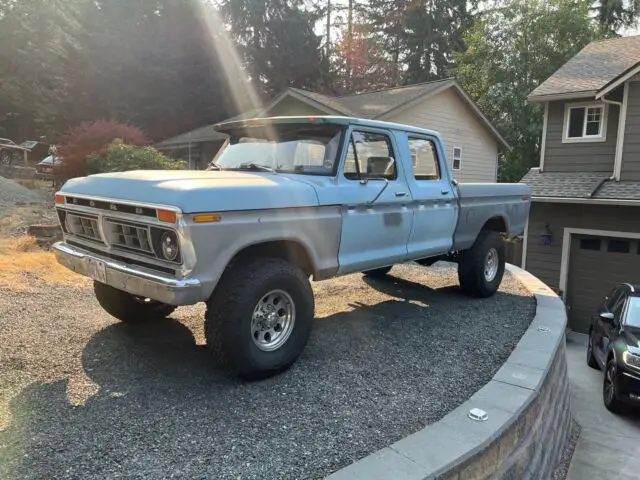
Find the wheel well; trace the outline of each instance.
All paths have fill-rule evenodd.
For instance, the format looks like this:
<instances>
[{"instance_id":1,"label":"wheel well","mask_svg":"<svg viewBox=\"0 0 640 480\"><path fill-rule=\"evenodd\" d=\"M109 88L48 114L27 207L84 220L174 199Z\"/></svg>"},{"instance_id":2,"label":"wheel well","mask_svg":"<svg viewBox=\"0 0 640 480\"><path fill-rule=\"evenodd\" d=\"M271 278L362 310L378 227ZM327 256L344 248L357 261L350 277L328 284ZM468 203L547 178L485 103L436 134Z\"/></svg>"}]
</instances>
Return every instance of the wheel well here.
<instances>
[{"instance_id":1,"label":"wheel well","mask_svg":"<svg viewBox=\"0 0 640 480\"><path fill-rule=\"evenodd\" d=\"M496 232L501 233L507 233L507 228L504 218L499 216L495 216L497 217L493 217L486 222L481 230L487 230Z\"/></svg>"},{"instance_id":2,"label":"wheel well","mask_svg":"<svg viewBox=\"0 0 640 480\"><path fill-rule=\"evenodd\" d=\"M608 364L610 360L614 359L614 356L613 351L610 351L607 356L607 358L606 363Z\"/></svg>"},{"instance_id":3,"label":"wheel well","mask_svg":"<svg viewBox=\"0 0 640 480\"><path fill-rule=\"evenodd\" d=\"M271 257L280 258L295 264L303 270L308 275L314 274L314 265L305 247L297 241L289 240L281 240L277 241L272 241L251 245L238 252L229 263L233 263L239 260L252 258L265 257Z\"/></svg>"}]
</instances>

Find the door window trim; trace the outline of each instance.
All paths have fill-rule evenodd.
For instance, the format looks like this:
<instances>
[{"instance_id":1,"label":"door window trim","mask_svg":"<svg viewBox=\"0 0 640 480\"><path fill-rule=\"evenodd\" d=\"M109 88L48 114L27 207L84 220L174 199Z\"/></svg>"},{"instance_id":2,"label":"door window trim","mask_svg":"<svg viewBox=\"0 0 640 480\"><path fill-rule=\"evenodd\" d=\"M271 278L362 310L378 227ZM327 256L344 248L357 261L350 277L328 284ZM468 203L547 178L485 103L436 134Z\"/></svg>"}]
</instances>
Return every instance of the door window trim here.
<instances>
[{"instance_id":1,"label":"door window trim","mask_svg":"<svg viewBox=\"0 0 640 480\"><path fill-rule=\"evenodd\" d=\"M435 163L437 178L419 178L416 173L415 166L412 160L412 179L418 182L425 181L438 181L442 180L441 164L436 142L434 138L430 136L411 133L407 133L407 147L411 155L410 141L413 139L420 140L429 141L432 145Z\"/></svg>"},{"instance_id":2,"label":"door window trim","mask_svg":"<svg viewBox=\"0 0 640 480\"><path fill-rule=\"evenodd\" d=\"M349 178L346 174L346 162L350 144L353 142L353 132L369 133L373 133L386 136L394 161L395 177L385 179L390 182L397 181L401 173L399 170L403 166L399 166L400 163L397 156L398 149L393 132L389 130L369 127L357 125L353 125L346 133L348 141L342 145L345 145L344 151L342 156L339 175L351 182L356 181L360 181L360 178ZM353 143L354 155L357 158L355 143ZM359 174L360 166L356 164L356 168ZM380 177L371 177L375 179Z\"/></svg>"}]
</instances>

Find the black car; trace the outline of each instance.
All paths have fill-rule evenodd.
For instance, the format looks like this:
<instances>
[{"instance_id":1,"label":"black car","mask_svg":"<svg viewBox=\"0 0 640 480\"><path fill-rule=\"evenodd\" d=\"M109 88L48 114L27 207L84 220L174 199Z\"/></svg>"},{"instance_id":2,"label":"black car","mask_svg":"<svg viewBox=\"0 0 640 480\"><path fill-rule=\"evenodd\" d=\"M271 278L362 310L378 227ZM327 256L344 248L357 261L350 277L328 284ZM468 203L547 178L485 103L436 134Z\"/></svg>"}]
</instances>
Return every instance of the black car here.
<instances>
[{"instance_id":1,"label":"black car","mask_svg":"<svg viewBox=\"0 0 640 480\"><path fill-rule=\"evenodd\" d=\"M604 369L603 400L607 409L618 414L631 405L640 405L640 286L622 284L614 289L606 296L592 320L589 333L589 342L587 350L587 363L591 368Z\"/></svg>"}]
</instances>

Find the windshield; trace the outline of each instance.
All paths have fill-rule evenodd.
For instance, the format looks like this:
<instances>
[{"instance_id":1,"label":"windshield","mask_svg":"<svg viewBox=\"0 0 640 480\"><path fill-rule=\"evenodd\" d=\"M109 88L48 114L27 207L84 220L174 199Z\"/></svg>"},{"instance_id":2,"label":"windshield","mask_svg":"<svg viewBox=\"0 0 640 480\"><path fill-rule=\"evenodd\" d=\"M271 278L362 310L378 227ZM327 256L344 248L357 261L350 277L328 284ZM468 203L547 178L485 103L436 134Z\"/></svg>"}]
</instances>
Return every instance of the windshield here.
<instances>
[{"instance_id":1,"label":"windshield","mask_svg":"<svg viewBox=\"0 0 640 480\"><path fill-rule=\"evenodd\" d=\"M632 296L629 300L628 309L625 322L628 326L640 328L640 296Z\"/></svg>"},{"instance_id":2,"label":"windshield","mask_svg":"<svg viewBox=\"0 0 640 480\"><path fill-rule=\"evenodd\" d=\"M221 168L227 170L273 170L277 172L324 175L334 175L344 127L339 125L310 125L273 124L265 126L248 127L229 132L230 136L229 142L215 158L211 169Z\"/></svg>"}]
</instances>

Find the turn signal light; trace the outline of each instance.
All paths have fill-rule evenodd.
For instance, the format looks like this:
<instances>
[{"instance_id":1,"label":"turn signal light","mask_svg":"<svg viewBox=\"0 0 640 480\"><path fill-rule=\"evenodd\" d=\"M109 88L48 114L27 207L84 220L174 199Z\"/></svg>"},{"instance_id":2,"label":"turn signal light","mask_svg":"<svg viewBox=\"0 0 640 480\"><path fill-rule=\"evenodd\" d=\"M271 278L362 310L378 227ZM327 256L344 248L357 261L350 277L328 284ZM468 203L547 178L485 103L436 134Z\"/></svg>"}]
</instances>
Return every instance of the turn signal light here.
<instances>
[{"instance_id":1,"label":"turn signal light","mask_svg":"<svg viewBox=\"0 0 640 480\"><path fill-rule=\"evenodd\" d=\"M221 220L221 215L217 213L213 214L205 214L197 215L193 217L193 222L198 223L217 222Z\"/></svg>"},{"instance_id":2,"label":"turn signal light","mask_svg":"<svg viewBox=\"0 0 640 480\"><path fill-rule=\"evenodd\" d=\"M162 222L171 223L176 223L177 221L177 214L175 211L169 210L159 210L161 209L157 210L157 219Z\"/></svg>"},{"instance_id":3,"label":"turn signal light","mask_svg":"<svg viewBox=\"0 0 640 480\"><path fill-rule=\"evenodd\" d=\"M64 195L60 194L56 194L55 197L55 203L58 204L63 204L65 203L65 199Z\"/></svg>"}]
</instances>

